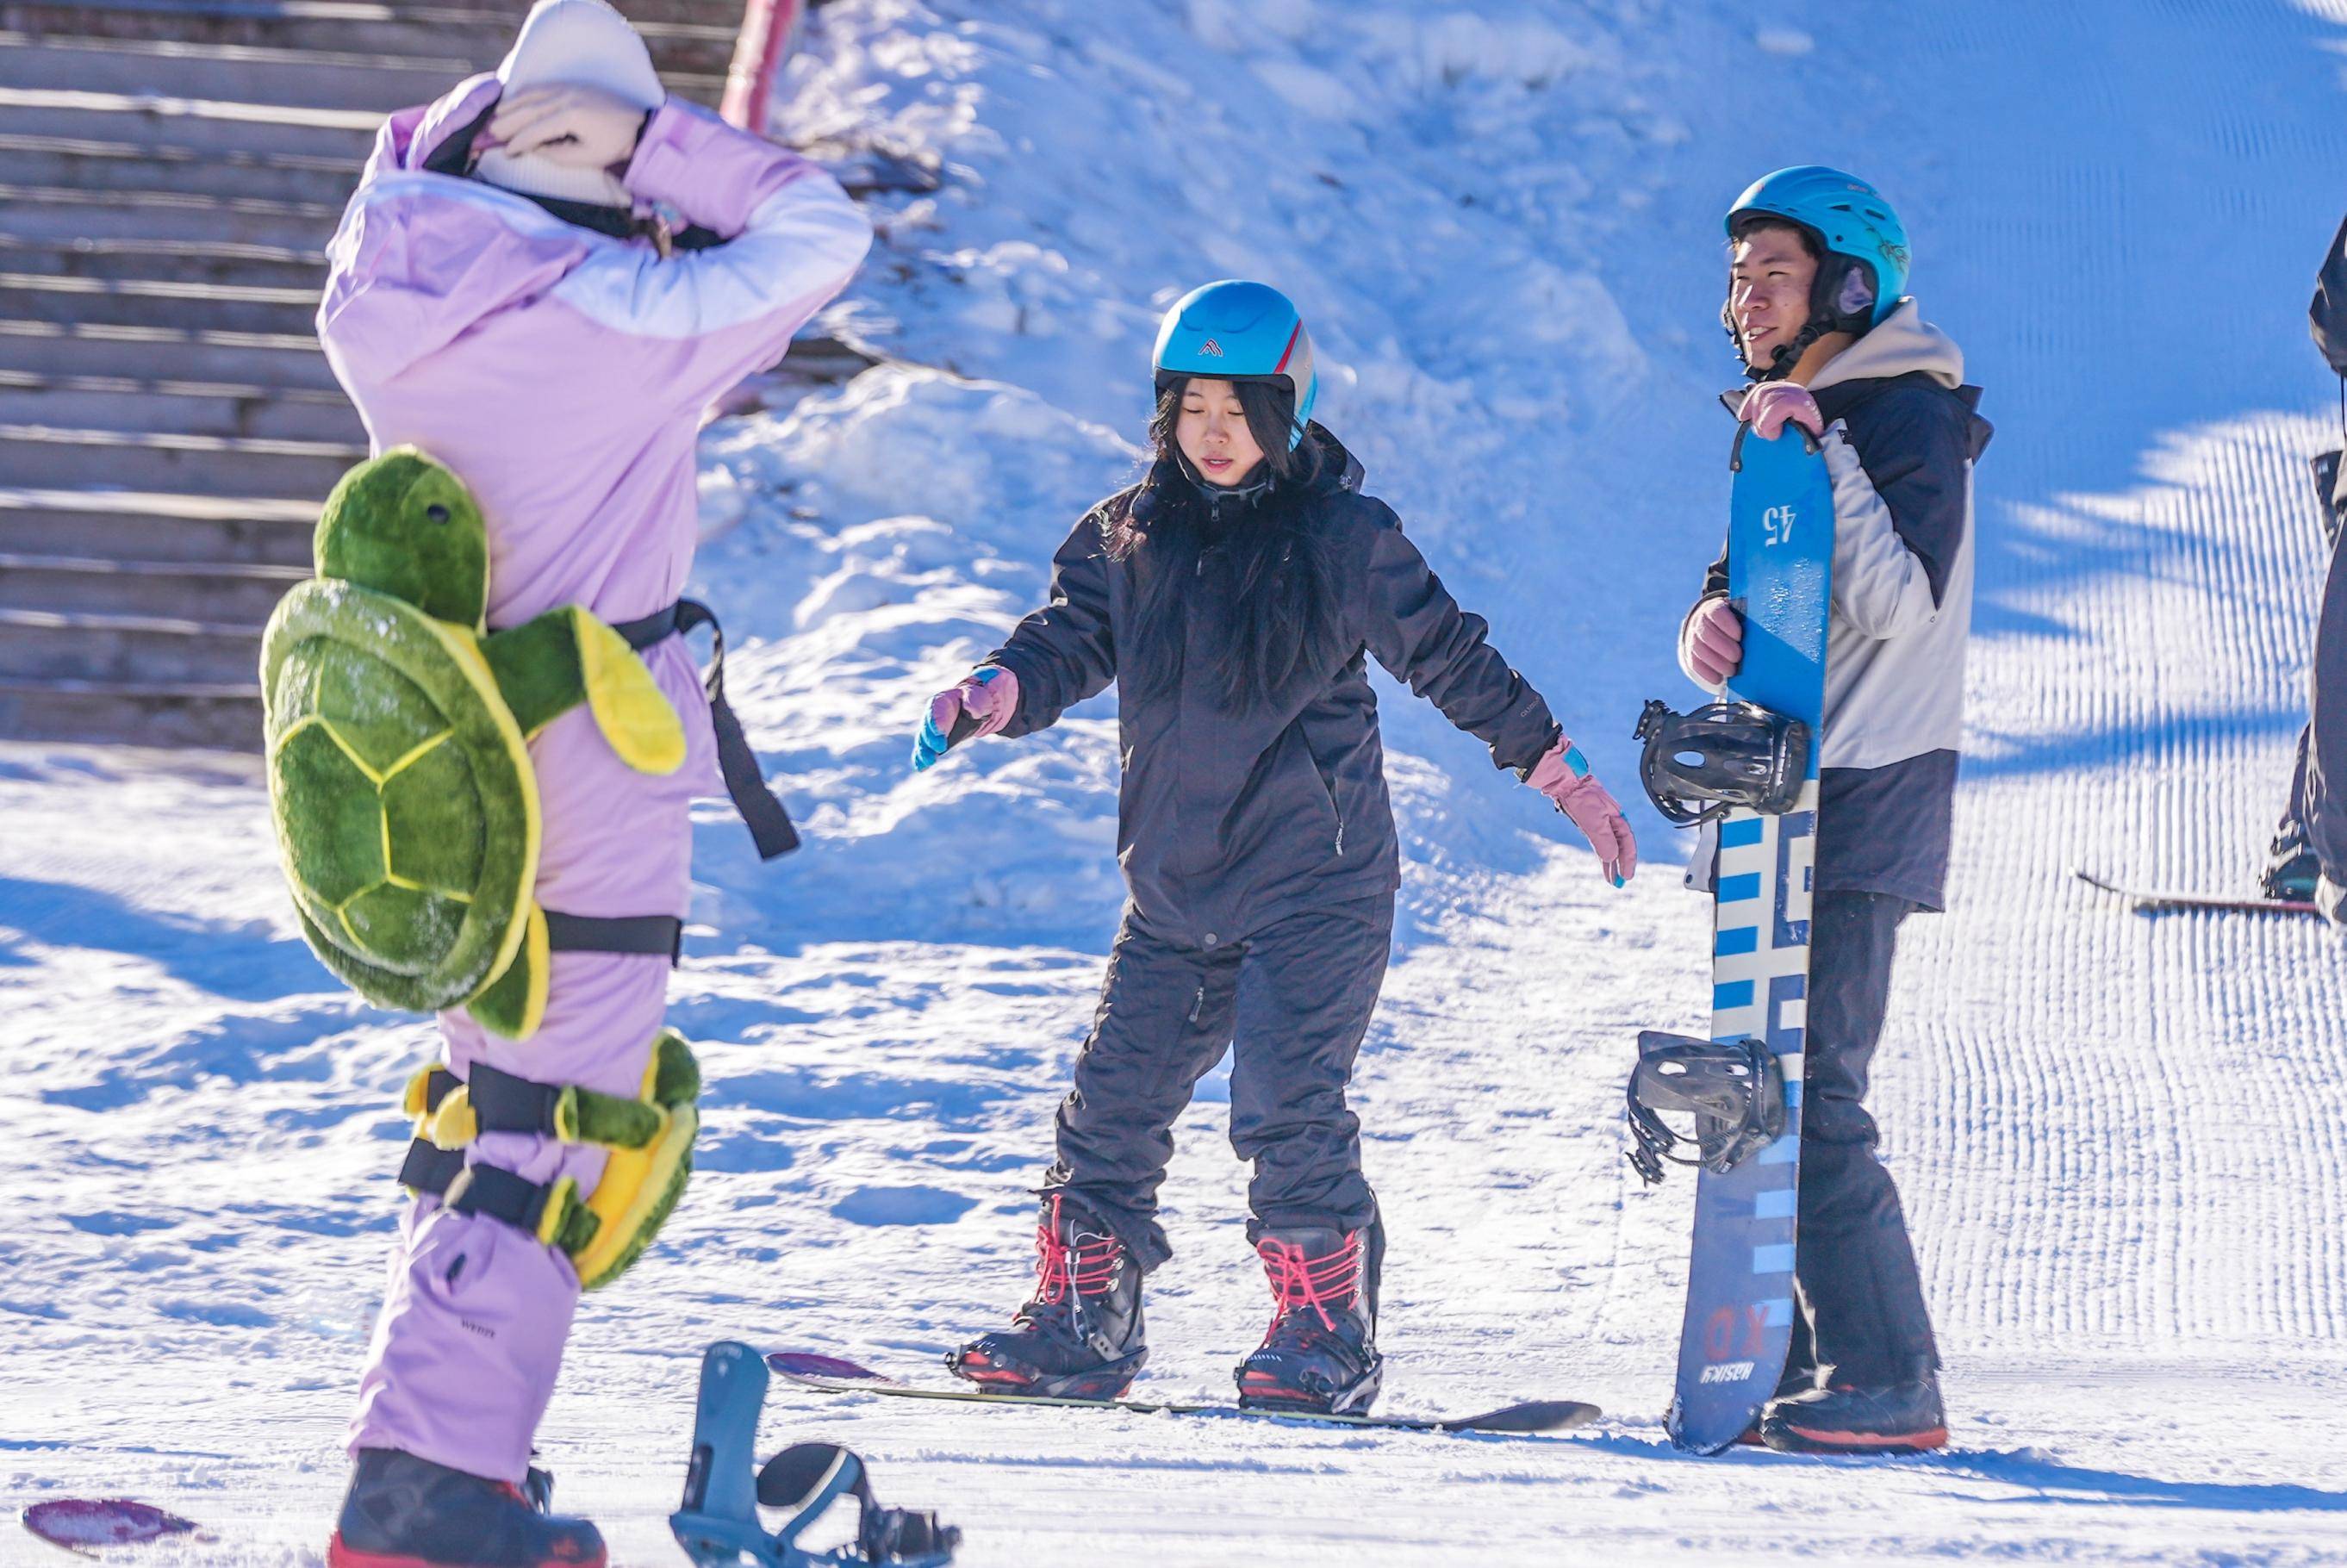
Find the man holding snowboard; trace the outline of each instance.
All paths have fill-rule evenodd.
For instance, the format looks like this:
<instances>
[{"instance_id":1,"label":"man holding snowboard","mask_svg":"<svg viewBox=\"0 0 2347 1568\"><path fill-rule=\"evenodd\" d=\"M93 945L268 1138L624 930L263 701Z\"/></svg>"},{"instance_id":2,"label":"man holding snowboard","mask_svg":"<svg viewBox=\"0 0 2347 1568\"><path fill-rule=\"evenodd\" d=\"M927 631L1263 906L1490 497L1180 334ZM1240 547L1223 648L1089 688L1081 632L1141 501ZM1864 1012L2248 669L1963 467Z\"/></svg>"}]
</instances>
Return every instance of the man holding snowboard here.
<instances>
[{"instance_id":1,"label":"man holding snowboard","mask_svg":"<svg viewBox=\"0 0 2347 1568\"><path fill-rule=\"evenodd\" d=\"M1748 1438L1788 1451L1897 1452L1935 1450L1946 1441L1933 1336L1896 1189L1874 1152L1878 1129L1862 1103L1887 1009L1897 928L1908 913L1943 907L1973 584L1972 466L1990 437L1957 349L1904 295L1910 253L1901 221L1873 189L1839 170L1809 165L1771 173L1745 191L1727 216L1732 278L1723 318L1755 383L1741 397L1740 416L1769 438L1796 423L1820 439L1833 489L1835 525L1811 924L1797 1255L1798 1318L1784 1378ZM1717 689L1741 666L1743 632L1722 553L1680 630L1680 661L1691 679Z\"/></svg>"}]
</instances>

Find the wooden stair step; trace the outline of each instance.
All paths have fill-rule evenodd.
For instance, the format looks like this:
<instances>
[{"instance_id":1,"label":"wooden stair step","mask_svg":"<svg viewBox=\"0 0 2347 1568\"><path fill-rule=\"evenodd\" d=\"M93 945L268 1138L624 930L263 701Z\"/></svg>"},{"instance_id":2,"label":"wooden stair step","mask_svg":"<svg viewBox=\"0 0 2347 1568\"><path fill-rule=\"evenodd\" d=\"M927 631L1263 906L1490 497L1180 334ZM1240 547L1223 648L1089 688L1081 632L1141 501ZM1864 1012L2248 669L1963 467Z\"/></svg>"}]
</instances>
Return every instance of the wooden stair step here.
<instances>
[{"instance_id":1,"label":"wooden stair step","mask_svg":"<svg viewBox=\"0 0 2347 1568\"><path fill-rule=\"evenodd\" d=\"M216 623L182 616L0 608L0 678L235 685L257 681L261 628L234 623Z\"/></svg>"},{"instance_id":2,"label":"wooden stair step","mask_svg":"<svg viewBox=\"0 0 2347 1568\"><path fill-rule=\"evenodd\" d=\"M367 156L384 118L378 113L343 109L262 105L200 96L181 97L144 89L116 91L0 85L0 130L16 134L59 136L131 145L169 145L220 151L346 158L357 164Z\"/></svg>"},{"instance_id":3,"label":"wooden stair step","mask_svg":"<svg viewBox=\"0 0 2347 1568\"><path fill-rule=\"evenodd\" d=\"M0 487L0 547L24 554L105 555L146 560L175 559L213 566L242 561L304 569L311 560L318 504L268 497L190 496L187 494L69 488Z\"/></svg>"},{"instance_id":4,"label":"wooden stair step","mask_svg":"<svg viewBox=\"0 0 2347 1568\"><path fill-rule=\"evenodd\" d=\"M257 753L262 746L262 711L258 683L100 680L0 675L0 739L54 742L134 742L145 745Z\"/></svg>"},{"instance_id":5,"label":"wooden stair step","mask_svg":"<svg viewBox=\"0 0 2347 1568\"><path fill-rule=\"evenodd\" d=\"M393 56L457 56L471 60L476 69L490 69L511 45L518 18L516 14L457 5L432 5L406 7L338 0L287 0L280 5L217 0L0 0L0 27L30 35L62 34L96 37L243 46L327 53L375 52ZM729 63L739 23L738 9L732 24L631 18L661 70L722 75Z\"/></svg>"},{"instance_id":6,"label":"wooden stair step","mask_svg":"<svg viewBox=\"0 0 2347 1568\"><path fill-rule=\"evenodd\" d=\"M341 205L355 187L363 164L358 159L324 155L211 149L152 142L118 142L93 138L39 135L0 129L0 182L19 187L192 194Z\"/></svg>"},{"instance_id":7,"label":"wooden stair step","mask_svg":"<svg viewBox=\"0 0 2347 1568\"><path fill-rule=\"evenodd\" d=\"M389 112L433 100L480 67L467 56L413 56L99 37L0 32L0 87L36 88L69 81L81 90L194 95L276 106ZM664 81L670 90L711 102L723 90L723 74L671 73Z\"/></svg>"},{"instance_id":8,"label":"wooden stair step","mask_svg":"<svg viewBox=\"0 0 2347 1568\"><path fill-rule=\"evenodd\" d=\"M323 250L215 241L150 239L104 240L0 235L0 270L75 277L250 286L303 288L322 292L326 274Z\"/></svg>"},{"instance_id":9,"label":"wooden stair step","mask_svg":"<svg viewBox=\"0 0 2347 1568\"><path fill-rule=\"evenodd\" d=\"M51 374L126 375L158 380L236 382L272 387L287 386L334 392L339 386L314 336L136 326L87 325L0 319L0 370Z\"/></svg>"},{"instance_id":10,"label":"wooden stair step","mask_svg":"<svg viewBox=\"0 0 2347 1568\"><path fill-rule=\"evenodd\" d=\"M186 614L217 625L262 626L288 589L309 575L305 568L262 563L161 561L36 554L0 550L0 609L165 616Z\"/></svg>"},{"instance_id":11,"label":"wooden stair step","mask_svg":"<svg viewBox=\"0 0 2347 1568\"><path fill-rule=\"evenodd\" d=\"M322 500L351 466L365 458L365 447L336 443L0 425L0 472L26 486L85 487L102 484L210 495Z\"/></svg>"},{"instance_id":12,"label":"wooden stair step","mask_svg":"<svg viewBox=\"0 0 2347 1568\"><path fill-rule=\"evenodd\" d=\"M83 90L177 94L278 106L386 112L434 98L476 68L468 57L378 56L148 40L0 32L0 87L46 87L67 82Z\"/></svg>"},{"instance_id":13,"label":"wooden stair step","mask_svg":"<svg viewBox=\"0 0 2347 1568\"><path fill-rule=\"evenodd\" d=\"M119 376L59 374L0 370L0 423L341 443L354 446L365 442L364 427L356 412L340 394L309 389L273 388L224 382L173 382Z\"/></svg>"},{"instance_id":14,"label":"wooden stair step","mask_svg":"<svg viewBox=\"0 0 2347 1568\"><path fill-rule=\"evenodd\" d=\"M0 184L0 235L26 239L216 241L290 248L323 245L340 220L339 204L206 196L166 191L84 191L67 187L23 187Z\"/></svg>"},{"instance_id":15,"label":"wooden stair step","mask_svg":"<svg viewBox=\"0 0 2347 1568\"><path fill-rule=\"evenodd\" d=\"M153 280L105 280L0 272L0 318L96 325L158 326L297 335L313 328L320 294L306 288L191 283Z\"/></svg>"}]
</instances>

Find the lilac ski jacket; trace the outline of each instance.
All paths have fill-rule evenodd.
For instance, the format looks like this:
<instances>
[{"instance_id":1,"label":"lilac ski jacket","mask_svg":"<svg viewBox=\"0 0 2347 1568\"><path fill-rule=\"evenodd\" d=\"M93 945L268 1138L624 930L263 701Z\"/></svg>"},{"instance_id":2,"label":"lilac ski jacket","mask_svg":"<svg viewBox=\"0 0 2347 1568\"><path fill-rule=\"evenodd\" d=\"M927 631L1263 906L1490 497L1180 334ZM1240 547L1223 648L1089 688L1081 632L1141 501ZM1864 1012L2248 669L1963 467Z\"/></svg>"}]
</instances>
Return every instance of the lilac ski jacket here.
<instances>
[{"instance_id":1,"label":"lilac ski jacket","mask_svg":"<svg viewBox=\"0 0 2347 1568\"><path fill-rule=\"evenodd\" d=\"M561 220L528 199L425 165L449 138L470 135L500 95L494 75L471 77L435 104L397 112L386 122L329 250L330 273L317 323L331 365L364 416L374 452L412 442L458 473L484 507L492 554L488 623L501 629L567 602L581 604L611 623L644 617L675 601L684 586L697 538L695 442L702 410L748 374L777 361L796 331L850 281L871 242L869 222L830 177L806 159L672 98L651 117L622 180L645 210L712 231L726 242L663 258L647 238L617 239ZM696 754L709 756L708 719L681 638L649 651L660 683L678 698Z\"/></svg>"}]
</instances>

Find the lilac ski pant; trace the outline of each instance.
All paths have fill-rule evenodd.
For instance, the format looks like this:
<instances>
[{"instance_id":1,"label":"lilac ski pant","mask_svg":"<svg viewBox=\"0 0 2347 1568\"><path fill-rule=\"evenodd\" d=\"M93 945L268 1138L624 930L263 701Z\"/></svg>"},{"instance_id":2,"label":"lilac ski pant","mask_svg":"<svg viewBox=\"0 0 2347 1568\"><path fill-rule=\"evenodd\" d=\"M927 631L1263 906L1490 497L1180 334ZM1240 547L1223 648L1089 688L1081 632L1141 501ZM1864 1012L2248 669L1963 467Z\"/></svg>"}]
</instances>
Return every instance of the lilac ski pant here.
<instances>
[{"instance_id":1,"label":"lilac ski pant","mask_svg":"<svg viewBox=\"0 0 2347 1568\"><path fill-rule=\"evenodd\" d=\"M477 1475L518 1483L525 1477L532 1435L551 1396L580 1289L567 1255L497 1220L456 1214L428 1197L412 1202L400 1232L349 1438L350 1448L392 1448ZM582 707L550 723L528 746L538 773L545 827L537 894L543 907L589 917L685 913L689 886L691 798L713 792L713 746L701 683L681 637L649 650L646 662L684 720L690 754L677 774L658 779L630 771L610 750ZM445 1061L461 1075L479 1061L529 1079L632 1096L639 1091L662 1019L670 966L661 956L555 953L543 1025L527 1042L489 1036L461 1011L441 1015ZM541 1183L569 1174L590 1194L606 1158L601 1151L509 1132L482 1136L470 1155Z\"/></svg>"}]
</instances>

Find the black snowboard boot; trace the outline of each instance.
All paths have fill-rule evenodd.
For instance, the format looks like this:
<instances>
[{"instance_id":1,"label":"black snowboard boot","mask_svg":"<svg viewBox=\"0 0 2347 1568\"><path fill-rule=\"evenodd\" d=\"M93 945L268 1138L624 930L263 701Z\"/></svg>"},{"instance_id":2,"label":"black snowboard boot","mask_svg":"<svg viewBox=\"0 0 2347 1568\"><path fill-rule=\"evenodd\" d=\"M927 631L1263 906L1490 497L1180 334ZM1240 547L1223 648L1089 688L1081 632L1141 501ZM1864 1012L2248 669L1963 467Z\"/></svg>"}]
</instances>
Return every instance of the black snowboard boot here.
<instances>
[{"instance_id":1,"label":"black snowboard boot","mask_svg":"<svg viewBox=\"0 0 2347 1568\"><path fill-rule=\"evenodd\" d=\"M1945 1447L1948 1437L1937 1375L1926 1365L1907 1380L1863 1387L1837 1382L1772 1401L1762 1417L1759 1429L1766 1446L1778 1451L1806 1453L1894 1454L1928 1452Z\"/></svg>"},{"instance_id":2,"label":"black snowboard boot","mask_svg":"<svg viewBox=\"0 0 2347 1568\"><path fill-rule=\"evenodd\" d=\"M2293 820L2281 825L2270 846L2269 861L2260 881L2265 897L2275 900L2306 902L2313 900L2321 874L2321 864L2303 825Z\"/></svg>"},{"instance_id":3,"label":"black snowboard boot","mask_svg":"<svg viewBox=\"0 0 2347 1568\"><path fill-rule=\"evenodd\" d=\"M1775 1390L1735 1441L1740 1446L1765 1447L1761 1431L1762 1420L1770 1403L1800 1395L1819 1386L1819 1378L1813 1332L1806 1311L1797 1304L1792 1321L1785 1365Z\"/></svg>"},{"instance_id":4,"label":"black snowboard boot","mask_svg":"<svg viewBox=\"0 0 2347 1568\"><path fill-rule=\"evenodd\" d=\"M362 1449L327 1553L328 1568L605 1568L605 1545L596 1527L583 1519L549 1516L543 1508L550 1499L550 1480L531 1471L529 1492L390 1449Z\"/></svg>"},{"instance_id":5,"label":"black snowboard boot","mask_svg":"<svg viewBox=\"0 0 2347 1568\"><path fill-rule=\"evenodd\" d=\"M1146 1361L1141 1266L1119 1239L1079 1204L1056 1193L1045 1198L1037 1235L1038 1257L1036 1291L1016 1314L1011 1327L983 1335L945 1357L954 1374L995 1392L1044 1397L1108 1399L1122 1397Z\"/></svg>"},{"instance_id":6,"label":"black snowboard boot","mask_svg":"<svg viewBox=\"0 0 2347 1568\"><path fill-rule=\"evenodd\" d=\"M1275 1315L1260 1347L1235 1369L1242 1408L1340 1414L1366 1414L1378 1392L1383 1360L1374 1345L1378 1236L1373 1225L1348 1234L1327 1227L1266 1235L1257 1245L1274 1296Z\"/></svg>"},{"instance_id":7,"label":"black snowboard boot","mask_svg":"<svg viewBox=\"0 0 2347 1568\"><path fill-rule=\"evenodd\" d=\"M1809 1346L1807 1334L1797 1330L1794 1345L1775 1392L1735 1440L1738 1445L1757 1447L1766 1446L1762 1431L1763 1421L1768 1409L1777 1402L1806 1395L1819 1386L1819 1372Z\"/></svg>"}]
</instances>

